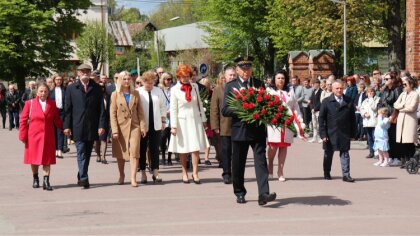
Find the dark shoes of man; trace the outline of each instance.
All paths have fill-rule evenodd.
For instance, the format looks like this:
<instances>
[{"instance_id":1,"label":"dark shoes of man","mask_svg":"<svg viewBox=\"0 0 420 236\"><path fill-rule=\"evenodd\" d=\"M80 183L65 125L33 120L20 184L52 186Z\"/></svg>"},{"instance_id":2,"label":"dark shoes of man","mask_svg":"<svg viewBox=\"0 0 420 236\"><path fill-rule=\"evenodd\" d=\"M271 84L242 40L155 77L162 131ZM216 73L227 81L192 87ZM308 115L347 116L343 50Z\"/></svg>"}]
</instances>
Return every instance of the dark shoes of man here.
<instances>
[{"instance_id":1,"label":"dark shoes of man","mask_svg":"<svg viewBox=\"0 0 420 236\"><path fill-rule=\"evenodd\" d=\"M262 206L267 204L267 203L275 200L276 198L276 193L274 192L272 193L266 194L259 197L258 201L258 205Z\"/></svg>"},{"instance_id":2,"label":"dark shoes of man","mask_svg":"<svg viewBox=\"0 0 420 236\"><path fill-rule=\"evenodd\" d=\"M205 160L205 165L212 165L212 164L209 160Z\"/></svg>"},{"instance_id":3,"label":"dark shoes of man","mask_svg":"<svg viewBox=\"0 0 420 236\"><path fill-rule=\"evenodd\" d=\"M70 150L70 148L66 147L63 148L63 153L68 153Z\"/></svg>"},{"instance_id":4,"label":"dark shoes of man","mask_svg":"<svg viewBox=\"0 0 420 236\"><path fill-rule=\"evenodd\" d=\"M373 158L374 157L374 153L368 153L370 154L365 157L367 158Z\"/></svg>"},{"instance_id":5,"label":"dark shoes of man","mask_svg":"<svg viewBox=\"0 0 420 236\"><path fill-rule=\"evenodd\" d=\"M355 178L354 180L351 176L344 176L343 179L344 182L355 182Z\"/></svg>"},{"instance_id":6,"label":"dark shoes of man","mask_svg":"<svg viewBox=\"0 0 420 236\"><path fill-rule=\"evenodd\" d=\"M332 178L330 174L331 173L324 173L324 179L327 180L332 180Z\"/></svg>"},{"instance_id":7,"label":"dark shoes of man","mask_svg":"<svg viewBox=\"0 0 420 236\"><path fill-rule=\"evenodd\" d=\"M239 195L241 196L237 196L237 200L235 201L239 204L243 204L246 203L245 196Z\"/></svg>"},{"instance_id":8,"label":"dark shoes of man","mask_svg":"<svg viewBox=\"0 0 420 236\"><path fill-rule=\"evenodd\" d=\"M78 183L78 185L83 187L85 189L89 189L90 187L89 181L88 180L84 181L79 180Z\"/></svg>"},{"instance_id":9,"label":"dark shoes of man","mask_svg":"<svg viewBox=\"0 0 420 236\"><path fill-rule=\"evenodd\" d=\"M226 175L223 176L223 180L224 184L231 184L232 182L231 176L226 174Z\"/></svg>"}]
</instances>

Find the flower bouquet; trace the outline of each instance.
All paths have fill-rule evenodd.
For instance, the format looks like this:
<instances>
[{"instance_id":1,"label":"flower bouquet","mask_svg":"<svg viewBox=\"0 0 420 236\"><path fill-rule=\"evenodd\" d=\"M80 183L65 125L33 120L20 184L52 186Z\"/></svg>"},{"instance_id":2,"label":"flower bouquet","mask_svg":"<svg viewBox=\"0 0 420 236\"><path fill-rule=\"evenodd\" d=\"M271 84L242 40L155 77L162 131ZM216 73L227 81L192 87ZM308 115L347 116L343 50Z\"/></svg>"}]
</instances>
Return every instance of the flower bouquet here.
<instances>
[{"instance_id":1,"label":"flower bouquet","mask_svg":"<svg viewBox=\"0 0 420 236\"><path fill-rule=\"evenodd\" d=\"M211 97L210 99L208 92L207 94L207 91L201 91L200 94L200 98L202 102L203 107L205 114L205 115L208 119L210 116L210 101Z\"/></svg>"},{"instance_id":2,"label":"flower bouquet","mask_svg":"<svg viewBox=\"0 0 420 236\"><path fill-rule=\"evenodd\" d=\"M294 114L281 100L278 96L271 95L262 87L257 88L249 87L248 89L242 88L239 90L235 89L232 91L233 95L229 97L227 102L229 107L234 110L241 121L248 123L255 123L259 125L264 125L271 126L274 128L278 128L282 129L287 128L296 134L297 132L294 122Z\"/></svg>"}]
</instances>

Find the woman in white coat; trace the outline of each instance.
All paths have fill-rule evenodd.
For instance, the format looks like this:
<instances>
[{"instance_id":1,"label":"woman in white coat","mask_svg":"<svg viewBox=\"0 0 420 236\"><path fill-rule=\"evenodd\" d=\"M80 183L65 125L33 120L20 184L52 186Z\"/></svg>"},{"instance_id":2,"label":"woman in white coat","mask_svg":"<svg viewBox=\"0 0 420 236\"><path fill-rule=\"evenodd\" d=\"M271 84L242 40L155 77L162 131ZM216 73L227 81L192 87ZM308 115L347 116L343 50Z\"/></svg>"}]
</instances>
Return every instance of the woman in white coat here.
<instances>
[{"instance_id":1,"label":"woman in white coat","mask_svg":"<svg viewBox=\"0 0 420 236\"><path fill-rule=\"evenodd\" d=\"M143 86L137 88L141 98L144 117L146 125L147 133L145 137L141 139L140 146L140 158L139 167L142 174L141 183L147 183L147 178L145 170L146 168L146 153L149 149L150 157L150 168L153 173L152 178L154 183L157 182L163 182L158 173L159 167L159 148L161 140L161 131L165 128L166 118L165 96L160 88L154 86L156 76L154 72L150 71L147 71L142 75L141 79Z\"/></svg>"},{"instance_id":2,"label":"woman in white coat","mask_svg":"<svg viewBox=\"0 0 420 236\"><path fill-rule=\"evenodd\" d=\"M409 77L402 78L404 90L400 95L397 100L394 104L394 108L399 111L397 119L396 138L396 142L401 144L402 157L403 167L406 160L414 155L415 151L415 144L417 140L417 130L418 124L416 112L419 104L419 95L416 90L417 82L413 78Z\"/></svg>"},{"instance_id":3,"label":"woman in white coat","mask_svg":"<svg viewBox=\"0 0 420 236\"><path fill-rule=\"evenodd\" d=\"M360 109L360 113L363 119L363 127L366 131L367 135L369 152L368 156L365 158L373 158L374 156L374 151L373 147L374 143L374 132L377 121L377 110L376 112L378 101L379 103L379 97L376 96L375 88L371 87L367 87L366 92L368 97L362 102Z\"/></svg>"},{"instance_id":4,"label":"woman in white coat","mask_svg":"<svg viewBox=\"0 0 420 236\"><path fill-rule=\"evenodd\" d=\"M204 127L206 123L206 117L199 94L198 86L194 83L189 83L193 72L190 66L181 64L177 69L176 75L179 82L171 88L170 109L170 114L171 134L173 135L170 140L168 152L179 153L182 167L182 179L183 183L189 183L187 172L186 163L187 154L192 153L193 174L192 177L195 184L201 184L198 174L199 151L209 147L209 143L205 134Z\"/></svg>"},{"instance_id":5,"label":"woman in white coat","mask_svg":"<svg viewBox=\"0 0 420 236\"><path fill-rule=\"evenodd\" d=\"M274 158L278 149L278 172L277 170L278 177L281 182L286 181L283 170L287 153L287 148L293 143L294 133L284 126L283 129L276 129L270 126L267 127L268 141L268 161L269 177L272 178L273 176L273 166ZM303 134L304 125L302 117L297 100L294 94L292 88L289 92L287 86L288 82L287 73L282 71L276 73L274 80L272 80L272 89L267 89L269 93L278 97L288 108L295 118L294 121L295 126L298 132L298 136L304 140L304 132Z\"/></svg>"}]
</instances>

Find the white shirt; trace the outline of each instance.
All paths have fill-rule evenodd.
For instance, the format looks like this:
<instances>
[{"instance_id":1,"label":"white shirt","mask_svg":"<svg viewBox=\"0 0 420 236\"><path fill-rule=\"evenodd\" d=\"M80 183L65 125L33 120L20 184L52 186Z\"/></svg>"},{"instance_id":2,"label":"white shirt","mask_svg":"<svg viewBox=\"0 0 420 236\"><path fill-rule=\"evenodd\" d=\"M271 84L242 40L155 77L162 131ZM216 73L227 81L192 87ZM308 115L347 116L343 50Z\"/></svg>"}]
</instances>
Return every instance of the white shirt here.
<instances>
[{"instance_id":1,"label":"white shirt","mask_svg":"<svg viewBox=\"0 0 420 236\"><path fill-rule=\"evenodd\" d=\"M62 91L60 87L56 87L55 90L55 102L58 109L63 109L62 95Z\"/></svg>"},{"instance_id":2,"label":"white shirt","mask_svg":"<svg viewBox=\"0 0 420 236\"><path fill-rule=\"evenodd\" d=\"M338 103L340 103L341 106L341 102L344 100L342 100L343 98L342 97L338 97L334 95L335 98Z\"/></svg>"},{"instance_id":3,"label":"white shirt","mask_svg":"<svg viewBox=\"0 0 420 236\"><path fill-rule=\"evenodd\" d=\"M46 106L46 100L44 101L43 102L40 98L39 101L43 112L45 112Z\"/></svg>"}]
</instances>

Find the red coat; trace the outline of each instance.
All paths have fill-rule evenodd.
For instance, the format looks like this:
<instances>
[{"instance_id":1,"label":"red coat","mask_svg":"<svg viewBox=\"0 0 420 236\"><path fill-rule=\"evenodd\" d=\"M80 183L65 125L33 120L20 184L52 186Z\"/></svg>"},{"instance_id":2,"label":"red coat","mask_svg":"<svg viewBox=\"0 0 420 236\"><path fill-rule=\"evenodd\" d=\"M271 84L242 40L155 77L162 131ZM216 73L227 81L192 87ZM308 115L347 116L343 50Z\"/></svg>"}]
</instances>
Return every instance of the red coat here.
<instances>
[{"instance_id":1,"label":"red coat","mask_svg":"<svg viewBox=\"0 0 420 236\"><path fill-rule=\"evenodd\" d=\"M43 165L49 165L57 163L55 153L56 149L55 140L55 127L62 129L63 125L54 101L47 99L47 103L45 111L43 113L38 97L32 100L32 108L29 127L27 122L31 105L31 100L26 101L23 110L21 114L19 130L19 139L25 143L24 158L24 164Z\"/></svg>"}]
</instances>

